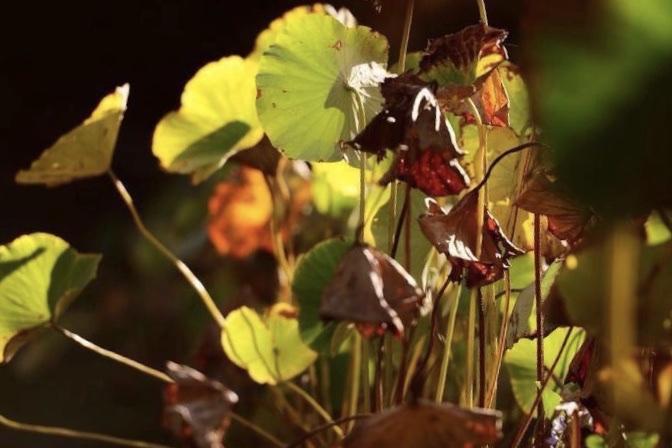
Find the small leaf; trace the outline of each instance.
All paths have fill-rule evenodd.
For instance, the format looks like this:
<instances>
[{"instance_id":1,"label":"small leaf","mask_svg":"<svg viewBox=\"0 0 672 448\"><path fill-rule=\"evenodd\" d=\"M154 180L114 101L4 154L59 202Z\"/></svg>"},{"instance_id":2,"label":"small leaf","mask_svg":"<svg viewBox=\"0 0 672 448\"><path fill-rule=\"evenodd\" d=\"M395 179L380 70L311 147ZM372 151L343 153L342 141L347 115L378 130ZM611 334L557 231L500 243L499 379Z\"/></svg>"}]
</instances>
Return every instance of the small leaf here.
<instances>
[{"instance_id":1,"label":"small leaf","mask_svg":"<svg viewBox=\"0 0 672 448\"><path fill-rule=\"evenodd\" d=\"M538 390L537 386L536 361L536 340L520 339L505 355L504 362L508 369L511 380L511 386L517 402L524 412L530 412ZM571 362L582 343L585 337L585 331L574 329L556 367L552 373L559 380L560 386L552 378L546 387L557 393L560 391ZM544 374L551 374L550 369L561 348L563 340L571 329L567 328L558 328L544 338L544 364L548 371Z\"/></svg>"},{"instance_id":2,"label":"small leaf","mask_svg":"<svg viewBox=\"0 0 672 448\"><path fill-rule=\"evenodd\" d=\"M262 139L263 133L256 115L255 102L256 90L254 80L259 63L236 56L230 56L208 64L201 68L186 85L181 98L181 108L176 112L171 112L162 119L155 129L152 146L153 154L159 158L162 167L168 171L184 174L192 174L192 180L196 183L203 181L224 165L229 158L240 150L252 147Z\"/></svg>"},{"instance_id":3,"label":"small leaf","mask_svg":"<svg viewBox=\"0 0 672 448\"><path fill-rule=\"evenodd\" d=\"M256 311L247 307L242 307L230 313L226 320L227 324L222 333L222 344L225 352L231 361L248 372L251 378L258 383L275 385L280 382L288 380L301 373L313 363L318 356L301 339L295 310L289 305L282 303L277 303L269 310L267 315L262 318Z\"/></svg>"},{"instance_id":4,"label":"small leaf","mask_svg":"<svg viewBox=\"0 0 672 448\"><path fill-rule=\"evenodd\" d=\"M49 187L65 184L79 179L101 175L108 171L110 167L122 118L125 111L129 92L129 85L125 84L103 98L90 117L85 120L81 125L59 138L57 142L43 152L37 160L33 162L30 169L20 171L16 176L16 182L22 184L43 184Z\"/></svg>"},{"instance_id":5,"label":"small leaf","mask_svg":"<svg viewBox=\"0 0 672 448\"><path fill-rule=\"evenodd\" d=\"M287 22L285 27L278 35L274 44L262 56L257 77L257 108L262 125L272 143L289 157L310 161L336 161L342 158L339 142L352 140L381 108L382 100L378 86L386 76L387 42L383 36L365 27L346 28L334 18L318 14L310 14Z\"/></svg>"},{"instance_id":6,"label":"small leaf","mask_svg":"<svg viewBox=\"0 0 672 448\"><path fill-rule=\"evenodd\" d=\"M330 343L337 323L322 324L319 314L322 294L328 283L333 276L342 257L351 245L352 241L336 238L321 242L313 248L299 260L292 283L292 290L297 299L300 311L299 316L299 328L303 341L315 350L321 353L329 352Z\"/></svg>"},{"instance_id":7,"label":"small leaf","mask_svg":"<svg viewBox=\"0 0 672 448\"><path fill-rule=\"evenodd\" d=\"M99 255L81 254L74 250L63 240L55 236L43 233L36 233L19 237L9 244L0 247L0 362L8 362L22 345L45 329L49 323L58 319L87 284L95 277L98 264L101 258Z\"/></svg>"},{"instance_id":8,"label":"small leaf","mask_svg":"<svg viewBox=\"0 0 672 448\"><path fill-rule=\"evenodd\" d=\"M164 425L173 432L176 436L195 448L223 448L222 442L225 432L229 425L231 408L238 400L237 395L217 381L209 379L199 371L184 365L167 362L167 373L174 383L167 386L164 393Z\"/></svg>"}]
</instances>

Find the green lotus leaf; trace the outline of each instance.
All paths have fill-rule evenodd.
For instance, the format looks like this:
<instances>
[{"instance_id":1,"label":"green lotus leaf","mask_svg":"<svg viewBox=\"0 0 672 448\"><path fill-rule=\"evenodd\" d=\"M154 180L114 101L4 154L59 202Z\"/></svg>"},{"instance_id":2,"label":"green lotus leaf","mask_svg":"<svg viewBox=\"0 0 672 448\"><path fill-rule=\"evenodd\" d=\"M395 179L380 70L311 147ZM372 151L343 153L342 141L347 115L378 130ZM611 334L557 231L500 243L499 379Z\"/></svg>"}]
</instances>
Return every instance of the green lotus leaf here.
<instances>
[{"instance_id":1,"label":"green lotus leaf","mask_svg":"<svg viewBox=\"0 0 672 448\"><path fill-rule=\"evenodd\" d=\"M509 125L520 136L526 135L531 128L531 119L528 89L521 75L519 67L508 61L503 61L497 68L509 98Z\"/></svg>"},{"instance_id":2,"label":"green lotus leaf","mask_svg":"<svg viewBox=\"0 0 672 448\"><path fill-rule=\"evenodd\" d=\"M504 362L507 367L511 380L511 386L517 402L523 411L528 413L531 409L538 390L536 372L536 339L521 339L505 354ZM585 331L574 328L553 372L555 378L559 380L560 385L551 379L546 387L559 394L571 361L585 339ZM560 327L555 330L544 338L544 363L548 375L556 357L560 351L563 342L570 328Z\"/></svg>"},{"instance_id":3,"label":"green lotus leaf","mask_svg":"<svg viewBox=\"0 0 672 448\"><path fill-rule=\"evenodd\" d=\"M318 356L300 339L299 326L294 308L287 304L279 303L273 306L265 316L261 316L251 308L242 307L230 313L227 317L221 340L225 352L229 359L241 368L245 369L253 380L262 384L268 383L272 385L288 380L301 373L313 363Z\"/></svg>"},{"instance_id":4,"label":"green lotus leaf","mask_svg":"<svg viewBox=\"0 0 672 448\"><path fill-rule=\"evenodd\" d=\"M129 85L125 84L103 98L92 114L80 125L58 139L55 144L44 151L28 170L21 170L16 176L16 182L22 184L43 184L47 186L55 186L68 183L79 179L98 176L107 172L110 167L122 118L125 111L129 92Z\"/></svg>"},{"instance_id":5,"label":"green lotus leaf","mask_svg":"<svg viewBox=\"0 0 672 448\"><path fill-rule=\"evenodd\" d=\"M292 284L292 290L298 302L300 308L299 321L299 327L302 339L315 350L321 353L329 353L332 337L337 325L336 321L325 324L321 321L319 313L323 291L334 275L337 268L346 251L352 246L352 241L338 238L322 241L301 258L297 266Z\"/></svg>"},{"instance_id":6,"label":"green lotus leaf","mask_svg":"<svg viewBox=\"0 0 672 448\"><path fill-rule=\"evenodd\" d=\"M152 150L154 154L160 161L162 167L170 172L192 175L193 183L198 183L206 179L225 164L228 159L239 151L253 146L261 140L263 133L256 115L255 103L256 89L254 81L258 66L258 62L235 56L230 56L208 64L201 68L186 85L181 98L181 106L178 111L167 114L159 123L154 132Z\"/></svg>"},{"instance_id":7,"label":"green lotus leaf","mask_svg":"<svg viewBox=\"0 0 672 448\"><path fill-rule=\"evenodd\" d=\"M309 14L289 21L278 35L275 42L261 57L257 83L257 109L260 121L271 142L289 157L311 161L336 161L342 158L340 142L352 140L380 110L383 102L378 85L387 76L386 67L388 44L384 37L366 27L347 28L332 17L319 14Z\"/></svg>"},{"instance_id":8,"label":"green lotus leaf","mask_svg":"<svg viewBox=\"0 0 672 448\"><path fill-rule=\"evenodd\" d=\"M22 345L46 329L49 323L56 320L67 308L83 289L95 276L101 256L92 254L80 254L58 237L44 233L35 233L22 236L7 245L0 246L0 362L8 362Z\"/></svg>"}]
</instances>

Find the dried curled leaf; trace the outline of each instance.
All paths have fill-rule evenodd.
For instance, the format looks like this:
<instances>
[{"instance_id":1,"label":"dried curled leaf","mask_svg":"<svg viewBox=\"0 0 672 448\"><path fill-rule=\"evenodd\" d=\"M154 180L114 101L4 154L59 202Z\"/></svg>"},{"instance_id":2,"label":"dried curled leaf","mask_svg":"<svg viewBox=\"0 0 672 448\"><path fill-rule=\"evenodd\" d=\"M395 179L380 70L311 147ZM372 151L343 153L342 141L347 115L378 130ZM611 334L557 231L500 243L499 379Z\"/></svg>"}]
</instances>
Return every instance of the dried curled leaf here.
<instances>
[{"instance_id":1,"label":"dried curled leaf","mask_svg":"<svg viewBox=\"0 0 672 448\"><path fill-rule=\"evenodd\" d=\"M164 395L164 425L189 446L195 448L223 448L222 440L230 422L230 412L232 405L238 401L237 395L217 381L209 379L200 372L187 366L168 361L166 371L174 383L167 386Z\"/></svg>"},{"instance_id":2,"label":"dried curled leaf","mask_svg":"<svg viewBox=\"0 0 672 448\"><path fill-rule=\"evenodd\" d=\"M565 240L571 245L575 245L581 241L585 233L596 224L597 218L590 208L573 200L559 188L556 182L547 171L539 169L532 173L525 183L521 192L515 200L516 205L530 212L548 216L548 230L561 240Z\"/></svg>"},{"instance_id":3,"label":"dried curled leaf","mask_svg":"<svg viewBox=\"0 0 672 448\"><path fill-rule=\"evenodd\" d=\"M404 329L416 318L425 295L411 276L393 259L379 250L362 243L356 243L345 253L332 279L323 292L320 314L323 319L347 320L356 322L364 336L382 335L387 329L396 334L403 334Z\"/></svg>"},{"instance_id":4,"label":"dried curled leaf","mask_svg":"<svg viewBox=\"0 0 672 448\"><path fill-rule=\"evenodd\" d=\"M506 49L501 45L508 33L504 30L479 24L469 26L458 32L439 38L430 40L420 64L419 76L425 80L437 82L441 89L439 96L446 101L448 105L457 105L460 101L473 95L479 88L488 75L502 62L508 58Z\"/></svg>"},{"instance_id":5,"label":"dried curled leaf","mask_svg":"<svg viewBox=\"0 0 672 448\"><path fill-rule=\"evenodd\" d=\"M401 180L431 196L455 195L465 189L469 183L469 177L456 159L463 154L457 145L451 125L445 120L435 96L435 85L424 81L409 72L394 78L388 78L381 84L381 90L385 100L384 108L351 143L358 149L384 157L387 148L395 153L395 159L389 171L381 178L380 183L384 185L396 179Z\"/></svg>"},{"instance_id":6,"label":"dried curled leaf","mask_svg":"<svg viewBox=\"0 0 672 448\"><path fill-rule=\"evenodd\" d=\"M455 282L465 277L468 287L479 286L493 282L501 278L505 269L508 269L510 259L524 252L518 248L506 237L499 223L485 207L484 220L482 227L478 222L478 196L477 191L472 191L463 197L447 214L434 202L429 202L429 210L419 218L420 227L427 238L437 249L441 253L445 254L452 265L451 278ZM477 257L478 230L482 229L481 255Z\"/></svg>"},{"instance_id":7,"label":"dried curled leaf","mask_svg":"<svg viewBox=\"0 0 672 448\"><path fill-rule=\"evenodd\" d=\"M357 424L353 430L342 442L342 448L374 448L383 447L414 448L418 447L429 448L473 448L497 442L501 437L502 415L500 411L479 408L465 409L449 403L438 404L422 400L416 403L402 405L375 415Z\"/></svg>"}]
</instances>

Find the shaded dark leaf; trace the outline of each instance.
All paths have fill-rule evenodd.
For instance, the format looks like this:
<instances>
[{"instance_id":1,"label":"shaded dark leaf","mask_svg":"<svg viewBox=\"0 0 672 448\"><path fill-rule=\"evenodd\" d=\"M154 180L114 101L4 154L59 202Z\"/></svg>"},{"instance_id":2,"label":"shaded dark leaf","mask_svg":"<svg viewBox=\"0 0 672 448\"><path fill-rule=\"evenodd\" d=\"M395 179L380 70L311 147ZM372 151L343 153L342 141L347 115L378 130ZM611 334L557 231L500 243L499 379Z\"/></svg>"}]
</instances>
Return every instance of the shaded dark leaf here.
<instances>
[{"instance_id":1,"label":"shaded dark leaf","mask_svg":"<svg viewBox=\"0 0 672 448\"><path fill-rule=\"evenodd\" d=\"M373 448L386 447L409 448L470 448L496 442L501 438L502 415L500 411L479 408L467 409L448 403L436 404L425 400L417 403L402 405L382 412L357 424L353 430L342 442L342 448Z\"/></svg>"},{"instance_id":2,"label":"shaded dark leaf","mask_svg":"<svg viewBox=\"0 0 672 448\"><path fill-rule=\"evenodd\" d=\"M217 381L209 379L196 370L184 365L168 362L166 372L176 382L167 386L164 395L164 425L189 446L195 448L223 448L222 440L230 422L230 409L238 400L237 395Z\"/></svg>"},{"instance_id":3,"label":"shaded dark leaf","mask_svg":"<svg viewBox=\"0 0 672 448\"><path fill-rule=\"evenodd\" d=\"M548 216L548 230L561 240L565 240L571 245L576 245L581 241L586 231L593 227L597 221L597 217L593 213L590 208L573 200L558 186L557 181L553 179L552 175L543 169L533 171L525 182L521 191L514 203L526 211Z\"/></svg>"},{"instance_id":4,"label":"shaded dark leaf","mask_svg":"<svg viewBox=\"0 0 672 448\"><path fill-rule=\"evenodd\" d=\"M383 158L387 148L395 153L395 160L390 169L379 182L384 185L396 179L401 180L431 196L455 195L465 189L469 182L468 176L456 158L463 154L457 146L454 133L449 123L445 120L435 96L435 85L424 81L409 72L397 77L386 79L380 87L386 102L384 108L351 143L355 147Z\"/></svg>"},{"instance_id":5,"label":"shaded dark leaf","mask_svg":"<svg viewBox=\"0 0 672 448\"><path fill-rule=\"evenodd\" d=\"M418 219L421 229L430 242L436 247L439 252L445 254L452 265L451 278L455 282L465 277L468 287L479 286L493 282L501 278L505 269L508 269L510 259L524 252L512 243L506 236L497 221L485 207L483 227L478 222L478 191L472 191L459 200L447 214L434 202L430 202L428 211ZM477 231L482 228L482 242L480 258L476 256L477 248Z\"/></svg>"},{"instance_id":6,"label":"shaded dark leaf","mask_svg":"<svg viewBox=\"0 0 672 448\"><path fill-rule=\"evenodd\" d=\"M273 146L265 135L254 147L242 150L233 155L229 160L249 167L255 168L261 171L265 174L271 176L275 175L277 171L279 161L282 156L278 150Z\"/></svg>"},{"instance_id":7,"label":"shaded dark leaf","mask_svg":"<svg viewBox=\"0 0 672 448\"><path fill-rule=\"evenodd\" d=\"M362 243L357 243L346 252L341 261L334 276L323 292L320 316L324 319L332 319L353 321L359 325L358 329L366 336L380 335L388 330L396 334L403 334L404 328L415 319L425 296L412 277L393 259L379 250Z\"/></svg>"}]
</instances>

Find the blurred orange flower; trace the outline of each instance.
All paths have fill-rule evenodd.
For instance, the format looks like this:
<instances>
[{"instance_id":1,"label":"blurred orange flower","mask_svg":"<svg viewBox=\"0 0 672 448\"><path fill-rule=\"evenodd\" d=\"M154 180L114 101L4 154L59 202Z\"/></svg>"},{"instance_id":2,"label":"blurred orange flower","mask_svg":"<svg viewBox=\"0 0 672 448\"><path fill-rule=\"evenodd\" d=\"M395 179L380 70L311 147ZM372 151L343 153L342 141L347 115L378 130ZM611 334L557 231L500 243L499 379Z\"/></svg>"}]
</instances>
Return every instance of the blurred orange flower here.
<instances>
[{"instance_id":1,"label":"blurred orange flower","mask_svg":"<svg viewBox=\"0 0 672 448\"><path fill-rule=\"evenodd\" d=\"M241 258L246 257L258 249L264 249L273 252L273 247L270 222L272 215L272 198L262 172L252 168L242 167L237 178L218 184L208 203L208 208L210 219L208 226L208 235L214 246L220 254Z\"/></svg>"}]
</instances>

